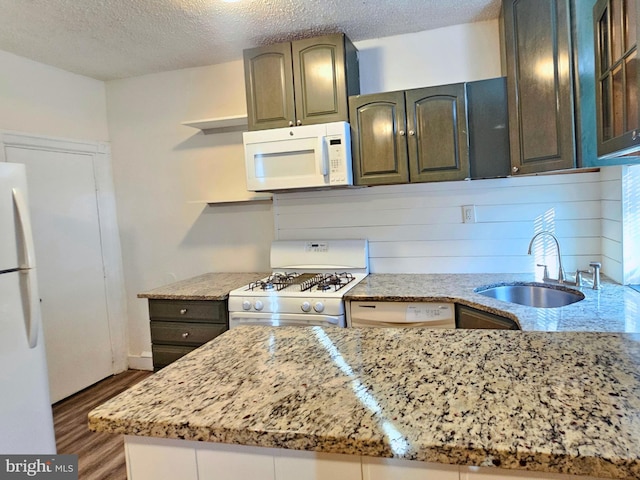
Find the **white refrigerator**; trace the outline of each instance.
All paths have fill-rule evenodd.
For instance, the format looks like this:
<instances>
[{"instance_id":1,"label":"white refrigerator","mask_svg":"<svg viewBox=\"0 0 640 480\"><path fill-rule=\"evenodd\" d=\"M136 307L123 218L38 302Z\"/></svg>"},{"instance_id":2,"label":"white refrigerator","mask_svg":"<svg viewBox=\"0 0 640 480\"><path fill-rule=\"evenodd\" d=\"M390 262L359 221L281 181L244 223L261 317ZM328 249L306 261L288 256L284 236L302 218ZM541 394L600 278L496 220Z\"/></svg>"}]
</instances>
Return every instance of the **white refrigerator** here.
<instances>
[{"instance_id":1,"label":"white refrigerator","mask_svg":"<svg viewBox=\"0 0 640 480\"><path fill-rule=\"evenodd\" d=\"M0 161L0 454L56 454L56 449L48 382L46 360L35 267L28 202L25 165Z\"/></svg>"}]
</instances>

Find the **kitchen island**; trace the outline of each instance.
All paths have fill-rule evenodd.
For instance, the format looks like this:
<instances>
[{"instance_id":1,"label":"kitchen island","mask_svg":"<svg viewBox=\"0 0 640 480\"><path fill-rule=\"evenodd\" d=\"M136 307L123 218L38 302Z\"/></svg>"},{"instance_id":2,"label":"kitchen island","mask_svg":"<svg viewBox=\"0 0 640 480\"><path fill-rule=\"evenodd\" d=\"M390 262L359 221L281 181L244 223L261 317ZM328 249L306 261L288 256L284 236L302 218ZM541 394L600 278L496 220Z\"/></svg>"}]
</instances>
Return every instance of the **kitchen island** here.
<instances>
[{"instance_id":1,"label":"kitchen island","mask_svg":"<svg viewBox=\"0 0 640 480\"><path fill-rule=\"evenodd\" d=\"M128 469L132 479L157 478L203 479L208 478L368 478L418 478L457 479L488 478L485 470L476 471L469 466L489 467L491 478L508 478L512 469L529 471L522 478L565 478L562 474L615 478L640 478L640 335L582 332L540 332L485 330L363 329L280 327L242 327L225 333L90 413L88 422L92 430L126 435Z\"/></svg>"}]
</instances>

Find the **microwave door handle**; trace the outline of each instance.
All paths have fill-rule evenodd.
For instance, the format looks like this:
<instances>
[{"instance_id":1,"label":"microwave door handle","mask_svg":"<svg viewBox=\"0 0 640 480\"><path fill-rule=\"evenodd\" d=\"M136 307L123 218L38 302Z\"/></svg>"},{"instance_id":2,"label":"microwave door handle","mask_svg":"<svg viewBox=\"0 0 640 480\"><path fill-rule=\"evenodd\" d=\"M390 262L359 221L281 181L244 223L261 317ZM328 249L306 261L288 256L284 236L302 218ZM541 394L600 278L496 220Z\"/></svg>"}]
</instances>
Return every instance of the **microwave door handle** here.
<instances>
[{"instance_id":1,"label":"microwave door handle","mask_svg":"<svg viewBox=\"0 0 640 480\"><path fill-rule=\"evenodd\" d=\"M323 176L329 176L329 169L328 146L327 148L328 139L325 137L320 137L320 148L322 159L321 165L322 171Z\"/></svg>"}]
</instances>

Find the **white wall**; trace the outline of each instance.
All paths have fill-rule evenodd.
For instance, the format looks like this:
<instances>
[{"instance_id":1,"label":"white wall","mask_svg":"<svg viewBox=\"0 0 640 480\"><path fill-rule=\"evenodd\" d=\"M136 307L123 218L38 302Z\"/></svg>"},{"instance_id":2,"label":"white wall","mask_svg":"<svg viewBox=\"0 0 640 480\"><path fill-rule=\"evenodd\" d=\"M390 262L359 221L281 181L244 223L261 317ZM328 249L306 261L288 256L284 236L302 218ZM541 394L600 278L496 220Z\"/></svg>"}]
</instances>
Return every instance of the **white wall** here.
<instances>
[{"instance_id":1,"label":"white wall","mask_svg":"<svg viewBox=\"0 0 640 480\"><path fill-rule=\"evenodd\" d=\"M269 249L273 235L272 204L240 204L208 207L203 200L247 196L244 177L242 134L238 132L205 135L201 131L179 124L184 121L246 113L242 61L218 65L169 72L107 82L108 114L129 314L129 351L134 357L150 349L150 340L147 301L136 297L137 293L207 272L269 271Z\"/></svg>"},{"instance_id":2,"label":"white wall","mask_svg":"<svg viewBox=\"0 0 640 480\"><path fill-rule=\"evenodd\" d=\"M0 129L80 140L101 141L108 141L105 88L104 82L71 73L0 50Z\"/></svg>"},{"instance_id":3,"label":"white wall","mask_svg":"<svg viewBox=\"0 0 640 480\"><path fill-rule=\"evenodd\" d=\"M360 68L361 94L407 89L485 79L501 76L499 27L498 20L469 24L459 25L428 31L356 42L360 55Z\"/></svg>"},{"instance_id":4,"label":"white wall","mask_svg":"<svg viewBox=\"0 0 640 480\"><path fill-rule=\"evenodd\" d=\"M621 204L622 218L622 251L623 277L620 281L625 284L640 284L640 165L636 164L621 167L621 182L622 200Z\"/></svg>"},{"instance_id":5,"label":"white wall","mask_svg":"<svg viewBox=\"0 0 640 480\"><path fill-rule=\"evenodd\" d=\"M515 273L534 272L536 263L547 263L551 276L556 277L558 259L552 243L547 236L537 240L531 256L527 255L529 242L534 234L544 230L552 231L560 240L564 267L568 273L587 268L590 261L600 261L601 214L600 210L601 186L600 173L587 173L387 186L334 190L327 192L305 192L278 194L274 200L278 239L329 238L369 238L371 271L381 273ZM476 205L476 223L463 223L462 205Z\"/></svg>"},{"instance_id":6,"label":"white wall","mask_svg":"<svg viewBox=\"0 0 640 480\"><path fill-rule=\"evenodd\" d=\"M602 271L618 282L623 283L624 279L623 250L623 208L621 183L623 167L619 166L613 166L601 169L602 187L602 227L601 240L602 262Z\"/></svg>"}]
</instances>

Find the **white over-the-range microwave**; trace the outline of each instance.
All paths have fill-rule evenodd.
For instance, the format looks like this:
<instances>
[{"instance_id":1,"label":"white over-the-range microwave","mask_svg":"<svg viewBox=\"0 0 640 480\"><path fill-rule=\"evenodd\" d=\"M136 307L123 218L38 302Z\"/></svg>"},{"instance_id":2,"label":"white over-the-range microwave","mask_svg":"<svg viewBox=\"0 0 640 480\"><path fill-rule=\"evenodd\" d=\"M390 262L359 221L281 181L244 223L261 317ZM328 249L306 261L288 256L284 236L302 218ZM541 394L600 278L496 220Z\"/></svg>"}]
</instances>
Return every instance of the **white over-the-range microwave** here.
<instances>
[{"instance_id":1,"label":"white over-the-range microwave","mask_svg":"<svg viewBox=\"0 0 640 480\"><path fill-rule=\"evenodd\" d=\"M350 125L346 122L332 122L322 124L282 128L247 132L243 133L247 181L247 191L271 191L293 189L344 186L353 185L350 131Z\"/></svg>"}]
</instances>

